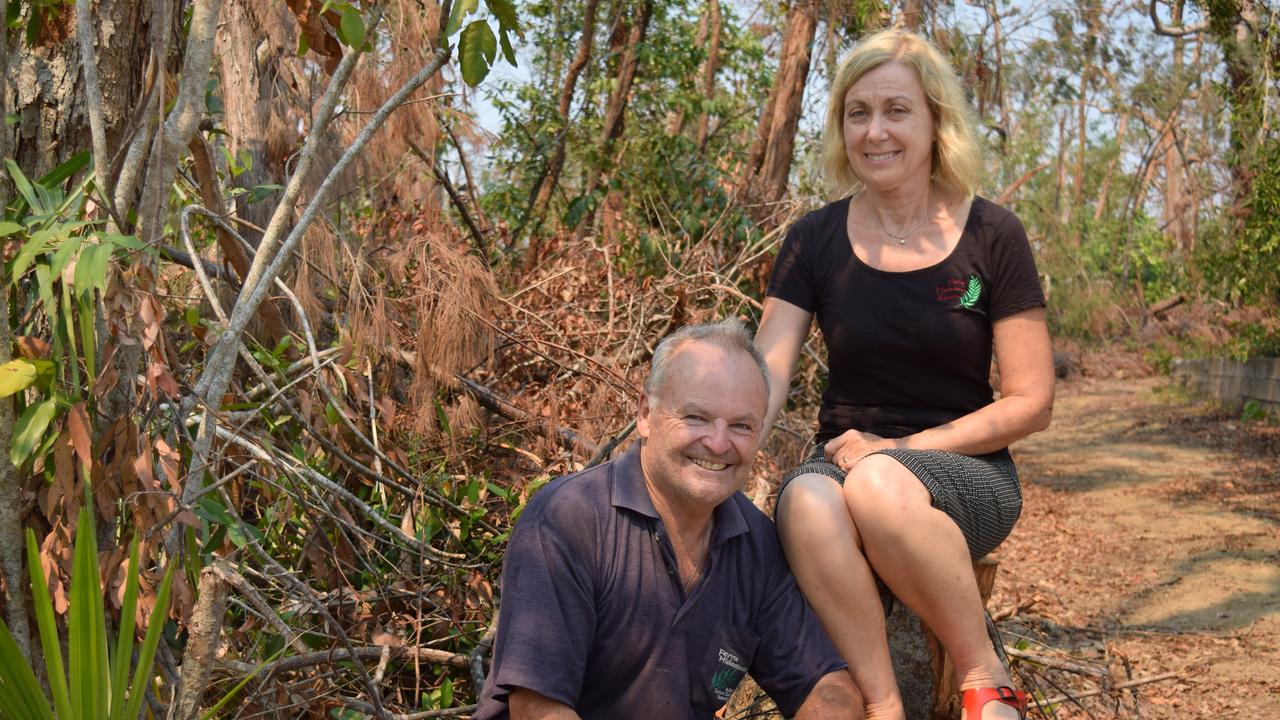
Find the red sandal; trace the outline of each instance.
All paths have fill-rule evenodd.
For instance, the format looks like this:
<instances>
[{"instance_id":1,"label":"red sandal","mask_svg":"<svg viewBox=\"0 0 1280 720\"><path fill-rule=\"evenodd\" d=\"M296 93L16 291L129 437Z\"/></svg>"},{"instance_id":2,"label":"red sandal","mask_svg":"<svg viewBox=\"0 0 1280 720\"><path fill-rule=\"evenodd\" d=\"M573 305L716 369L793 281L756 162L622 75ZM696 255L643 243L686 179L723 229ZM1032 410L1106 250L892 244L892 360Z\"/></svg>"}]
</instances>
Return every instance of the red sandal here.
<instances>
[{"instance_id":1,"label":"red sandal","mask_svg":"<svg viewBox=\"0 0 1280 720\"><path fill-rule=\"evenodd\" d=\"M1025 718L1027 710L1028 700L1026 693L1007 686L1002 686L995 688L984 687L967 689L962 692L962 705L968 720L981 720L983 708L988 702L995 701L1003 703L1012 707L1018 711L1020 718Z\"/></svg>"}]
</instances>

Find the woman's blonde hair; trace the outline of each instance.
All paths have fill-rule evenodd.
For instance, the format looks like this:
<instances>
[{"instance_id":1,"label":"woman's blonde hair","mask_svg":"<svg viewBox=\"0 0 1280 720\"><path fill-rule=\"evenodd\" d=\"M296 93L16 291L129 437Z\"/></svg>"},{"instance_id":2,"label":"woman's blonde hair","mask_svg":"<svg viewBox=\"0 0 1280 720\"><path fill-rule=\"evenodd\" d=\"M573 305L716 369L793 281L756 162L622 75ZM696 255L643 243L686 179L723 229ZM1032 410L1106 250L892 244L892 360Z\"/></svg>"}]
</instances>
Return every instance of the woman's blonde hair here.
<instances>
[{"instance_id":1,"label":"woman's blonde hair","mask_svg":"<svg viewBox=\"0 0 1280 720\"><path fill-rule=\"evenodd\" d=\"M900 61L914 70L923 87L935 126L935 140L932 153L932 178L970 197L976 193L980 179L982 160L969 105L960 80L949 62L931 42L917 34L900 30L884 30L869 36L844 58L833 80L826 117L820 156L821 169L827 185L833 196L842 196L862 186L848 162L843 133L844 99L851 86L870 71L889 62Z\"/></svg>"}]
</instances>

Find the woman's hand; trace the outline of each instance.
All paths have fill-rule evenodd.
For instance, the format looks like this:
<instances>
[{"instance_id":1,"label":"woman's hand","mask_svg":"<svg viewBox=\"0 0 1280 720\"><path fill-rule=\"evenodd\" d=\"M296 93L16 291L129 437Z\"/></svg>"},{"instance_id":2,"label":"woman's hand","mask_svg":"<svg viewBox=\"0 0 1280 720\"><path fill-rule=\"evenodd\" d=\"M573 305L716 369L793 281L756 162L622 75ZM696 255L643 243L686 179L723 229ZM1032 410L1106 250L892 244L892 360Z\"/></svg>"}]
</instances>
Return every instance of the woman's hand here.
<instances>
[{"instance_id":1,"label":"woman's hand","mask_svg":"<svg viewBox=\"0 0 1280 720\"><path fill-rule=\"evenodd\" d=\"M899 447L903 447L903 441L899 439L889 439L852 429L829 441L825 444L824 451L831 462L847 472L861 459L867 455L879 450Z\"/></svg>"}]
</instances>

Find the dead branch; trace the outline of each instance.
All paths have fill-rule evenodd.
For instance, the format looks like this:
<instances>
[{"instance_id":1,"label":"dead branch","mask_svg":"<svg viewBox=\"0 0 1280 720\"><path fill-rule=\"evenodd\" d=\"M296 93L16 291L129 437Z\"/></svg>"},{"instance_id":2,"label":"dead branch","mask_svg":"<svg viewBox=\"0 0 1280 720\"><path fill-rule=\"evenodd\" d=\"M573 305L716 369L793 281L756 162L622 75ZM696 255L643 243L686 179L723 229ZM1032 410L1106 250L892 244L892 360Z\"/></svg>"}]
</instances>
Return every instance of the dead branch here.
<instances>
[{"instance_id":1,"label":"dead branch","mask_svg":"<svg viewBox=\"0 0 1280 720\"><path fill-rule=\"evenodd\" d=\"M636 420L632 419L628 425L618 433L609 439L596 453L585 467L592 467L602 462L607 459L610 453L636 429Z\"/></svg>"},{"instance_id":2,"label":"dead branch","mask_svg":"<svg viewBox=\"0 0 1280 720\"><path fill-rule=\"evenodd\" d=\"M1147 309L1148 314L1153 317L1158 317L1170 310L1182 304L1187 300L1186 296L1182 294L1177 295L1150 305Z\"/></svg>"},{"instance_id":3,"label":"dead branch","mask_svg":"<svg viewBox=\"0 0 1280 720\"><path fill-rule=\"evenodd\" d=\"M1036 175L1051 166L1052 162L1046 162L1026 172L1002 191L995 202L1002 205L1007 203L1022 186Z\"/></svg>"},{"instance_id":4,"label":"dead branch","mask_svg":"<svg viewBox=\"0 0 1280 720\"><path fill-rule=\"evenodd\" d=\"M445 189L452 202L458 210L468 230L475 241L477 249L486 263L490 261L492 254L492 248L482 232L472 217L468 209L446 174L431 157L426 154L412 138L405 138L411 151L430 167L437 180Z\"/></svg>"},{"instance_id":5,"label":"dead branch","mask_svg":"<svg viewBox=\"0 0 1280 720\"><path fill-rule=\"evenodd\" d=\"M386 646L371 645L312 652L291 656L269 663L259 668L246 662L234 660L222 660L220 665L238 674L247 675L257 670L262 674L270 674L295 671L319 665L330 665L347 660L378 661ZM465 655L420 646L412 647L391 647L392 656L398 658L410 658L425 662L459 668L466 668L470 666L470 658Z\"/></svg>"},{"instance_id":6,"label":"dead branch","mask_svg":"<svg viewBox=\"0 0 1280 720\"><path fill-rule=\"evenodd\" d=\"M401 528L393 524L375 510L344 487L288 455L270 452L260 445L219 426L214 429L220 439L237 445L265 463L315 484L340 497L380 528L391 537L405 546L446 564L456 564L457 560L466 559L465 555L443 551L406 534Z\"/></svg>"},{"instance_id":7,"label":"dead branch","mask_svg":"<svg viewBox=\"0 0 1280 720\"><path fill-rule=\"evenodd\" d=\"M172 109L163 124L157 131L146 175L142 198L138 206L138 224L143 242L157 243L163 231L161 218L177 168L178 156L197 128L204 109L204 95L213 55L214 39L222 0L196 0L193 4L182 75Z\"/></svg>"},{"instance_id":8,"label":"dead branch","mask_svg":"<svg viewBox=\"0 0 1280 720\"><path fill-rule=\"evenodd\" d=\"M85 90L85 104L89 116L95 178L98 193L107 207L111 206L112 198L106 186L108 179L107 167L108 157L106 146L105 128L95 46L96 37L89 0L76 0L75 7L77 32ZM109 224L108 231L114 231ZM112 216L117 215L112 208Z\"/></svg>"},{"instance_id":9,"label":"dead branch","mask_svg":"<svg viewBox=\"0 0 1280 720\"><path fill-rule=\"evenodd\" d=\"M1104 670L1079 664L1064 660L1056 659L1019 649L1006 645L1003 650L1009 656L1030 662L1043 667L1084 675L1096 677L1106 677L1109 673Z\"/></svg>"},{"instance_id":10,"label":"dead branch","mask_svg":"<svg viewBox=\"0 0 1280 720\"><path fill-rule=\"evenodd\" d=\"M455 377L462 387L472 394L483 407L509 420L545 426L545 423L483 385L459 373ZM569 428L554 428L555 432L567 449L580 449L591 454L597 451L597 446L581 437Z\"/></svg>"},{"instance_id":11,"label":"dead branch","mask_svg":"<svg viewBox=\"0 0 1280 720\"><path fill-rule=\"evenodd\" d=\"M280 617L256 588L228 562L219 559L208 565L207 570L216 574L226 583L234 587L253 607L264 621L300 655L311 651L303 642L298 633L294 632Z\"/></svg>"},{"instance_id":12,"label":"dead branch","mask_svg":"<svg viewBox=\"0 0 1280 720\"><path fill-rule=\"evenodd\" d=\"M1190 25L1177 25L1171 26L1165 25L1158 15L1158 0L1150 0L1148 6L1150 19L1152 20L1154 32L1160 35L1171 37L1184 37L1201 32L1208 28L1208 21L1203 21Z\"/></svg>"},{"instance_id":13,"label":"dead branch","mask_svg":"<svg viewBox=\"0 0 1280 720\"><path fill-rule=\"evenodd\" d=\"M201 571L196 604L188 624L188 641L184 651L179 682L174 703L178 720L187 720L194 717L201 710L203 696L207 688L213 661L220 644L222 623L226 613L227 585L210 566Z\"/></svg>"},{"instance_id":14,"label":"dead branch","mask_svg":"<svg viewBox=\"0 0 1280 720\"><path fill-rule=\"evenodd\" d=\"M342 649L354 657L355 650L348 635L342 626L319 599L314 590L277 561L260 543L239 513L231 499L224 490L219 490L228 514L247 538L245 545L263 564L264 571L290 588L319 614L324 621L326 627L331 628L339 642ZM374 702L371 712L382 720L386 720L389 716L383 705L379 688L362 664L356 664L361 684Z\"/></svg>"},{"instance_id":15,"label":"dead branch","mask_svg":"<svg viewBox=\"0 0 1280 720\"><path fill-rule=\"evenodd\" d=\"M1169 672L1146 678L1141 678L1114 685L1108 688L1102 688L1071 695L1061 695L1045 700L1041 704L1050 706L1062 703L1100 695L1108 692L1127 689L1144 685L1179 678L1179 672Z\"/></svg>"}]
</instances>

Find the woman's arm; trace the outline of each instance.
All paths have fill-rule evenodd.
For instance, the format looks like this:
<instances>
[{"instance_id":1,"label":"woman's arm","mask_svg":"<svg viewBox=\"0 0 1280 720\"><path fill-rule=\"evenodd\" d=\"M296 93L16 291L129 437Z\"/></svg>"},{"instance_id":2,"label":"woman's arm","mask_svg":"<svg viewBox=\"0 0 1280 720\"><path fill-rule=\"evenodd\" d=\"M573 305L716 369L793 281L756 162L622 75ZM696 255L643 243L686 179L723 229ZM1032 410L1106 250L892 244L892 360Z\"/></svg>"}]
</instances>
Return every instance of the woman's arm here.
<instances>
[{"instance_id":1,"label":"woman's arm","mask_svg":"<svg viewBox=\"0 0 1280 720\"><path fill-rule=\"evenodd\" d=\"M834 462L846 470L868 453L884 448L933 449L976 455L996 451L1023 437L1046 428L1050 422L1054 393L1054 379L1051 349L1044 308L1032 308L998 320L993 325L994 349L1000 376L1000 398L993 403L949 423L894 440L855 431L849 431L828 443L825 449Z\"/></svg>"},{"instance_id":2,"label":"woman's arm","mask_svg":"<svg viewBox=\"0 0 1280 720\"><path fill-rule=\"evenodd\" d=\"M764 356L770 375L769 403L761 438L765 437L785 404L793 371L811 324L812 314L786 301L773 297L767 297L765 301L761 321L755 337L756 344Z\"/></svg>"}]
</instances>

